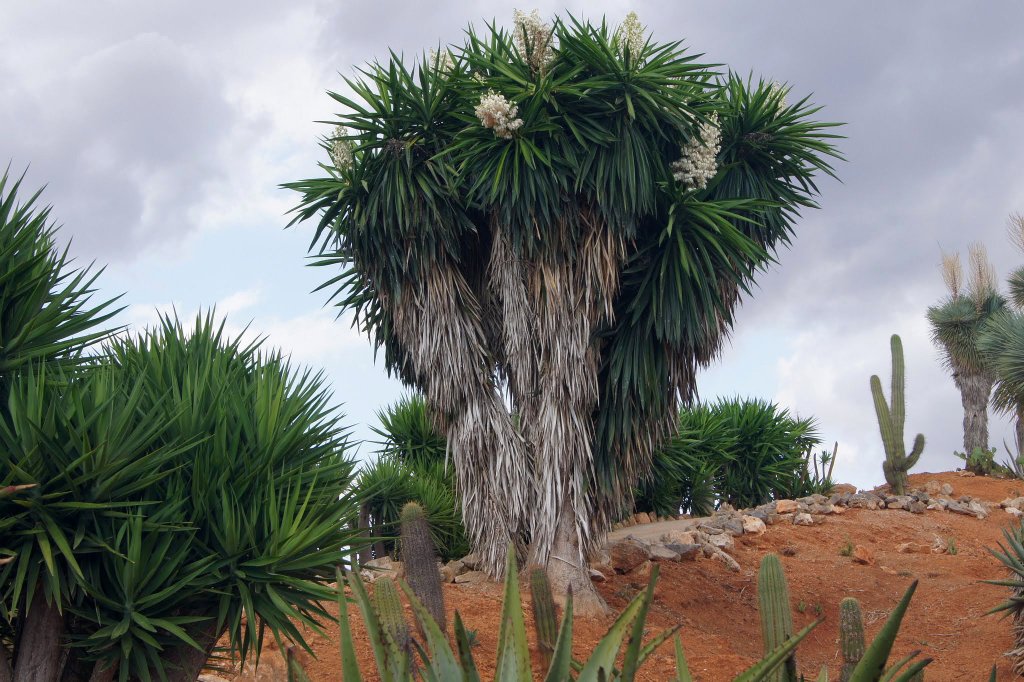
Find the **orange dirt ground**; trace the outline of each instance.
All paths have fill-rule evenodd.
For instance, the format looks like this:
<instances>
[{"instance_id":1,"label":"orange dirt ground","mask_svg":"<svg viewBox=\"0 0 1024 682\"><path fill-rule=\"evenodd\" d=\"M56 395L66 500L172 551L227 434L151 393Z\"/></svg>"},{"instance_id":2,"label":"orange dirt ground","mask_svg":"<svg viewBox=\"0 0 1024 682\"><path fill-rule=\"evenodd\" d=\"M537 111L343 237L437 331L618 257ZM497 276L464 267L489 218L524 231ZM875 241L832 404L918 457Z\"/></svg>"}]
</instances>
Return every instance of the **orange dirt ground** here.
<instances>
[{"instance_id":1,"label":"orange dirt ground","mask_svg":"<svg viewBox=\"0 0 1024 682\"><path fill-rule=\"evenodd\" d=\"M940 510L917 515L902 510L849 510L811 528L776 524L763 535L739 537L733 555L742 568L735 574L715 560L662 564L655 602L648 620L648 637L671 625L682 624L681 635L695 680L728 681L761 656L761 640L757 610L756 571L763 554L780 553L788 580L797 628L821 616L825 621L801 644L797 658L801 671L813 680L823 664L828 666L831 679L838 679L838 604L843 597L854 596L861 602L868 638L873 637L913 578L921 581L901 630L891 662L917 648L934 660L925 673L928 680L987 680L991 665L998 664L999 680L1016 679L1004 654L1012 644L1010 622L984 613L1006 598L1007 589L980 583L982 579L1003 578L1007 573L986 548L995 547L1013 518L997 507L985 521ZM501 605L501 586L493 584L447 586L444 592L450 614L458 609L468 629L476 629L480 645L473 651L483 680L492 679ZM1024 481L961 477L956 473L912 475L914 488L934 479L954 486L954 497L965 495L994 502L1024 494ZM328 626L327 637L310 636L317 658L299 656L313 682L341 682L336 627ZM597 587L616 614L646 583L642 578L618 574ZM574 629L575 655L585 658L611 622L611 617L601 620L577 620ZM675 661L670 643L655 653L641 671L638 679L656 681L671 679ZM897 554L896 545L910 541L931 547L935 536L955 539L958 554ZM361 667L366 680L377 680L370 647L363 634L357 608L351 607ZM867 546L874 554L877 563L868 567L839 554L846 542ZM527 593L524 597L531 648L534 643Z\"/></svg>"}]
</instances>

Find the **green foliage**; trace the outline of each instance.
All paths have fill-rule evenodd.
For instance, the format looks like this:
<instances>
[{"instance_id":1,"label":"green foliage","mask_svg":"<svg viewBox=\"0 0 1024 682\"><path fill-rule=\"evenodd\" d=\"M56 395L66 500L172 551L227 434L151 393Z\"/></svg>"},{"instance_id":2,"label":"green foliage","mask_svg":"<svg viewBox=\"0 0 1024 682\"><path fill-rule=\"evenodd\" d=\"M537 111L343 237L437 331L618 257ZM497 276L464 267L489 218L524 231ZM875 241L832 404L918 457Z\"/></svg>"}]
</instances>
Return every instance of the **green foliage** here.
<instances>
[{"instance_id":1,"label":"green foliage","mask_svg":"<svg viewBox=\"0 0 1024 682\"><path fill-rule=\"evenodd\" d=\"M424 604L441 629L446 630L446 618L441 581L437 565L437 554L423 508L417 502L409 502L404 507L401 514L401 555L406 575L410 586Z\"/></svg>"},{"instance_id":2,"label":"green foliage","mask_svg":"<svg viewBox=\"0 0 1024 682\"><path fill-rule=\"evenodd\" d=\"M549 416L566 433L570 419L590 419L586 466L557 472L558 462L539 461L508 483L525 508L554 515L543 495L528 500L536 479L566 481L593 471L576 489L588 490L599 513L580 520L579 536L590 538L648 470L651 444L665 436L679 397L693 397L697 367L710 363L734 321L733 310L780 245L789 243L800 211L815 206L815 174L833 174L835 124L815 121L818 109L805 98L785 103L785 91L768 83L717 72L676 42L623 50L609 26L572 19L554 22L551 61L540 66L517 46L515 36L493 24L442 50L449 58L410 64L395 52L345 84L348 95L333 93L342 127L322 143L349 149L316 177L286 185L302 194L294 222L314 220L311 248L327 272L325 285L382 353L387 369L423 392L456 425L468 414L484 415L506 379L521 377L528 384L534 368L579 341L595 361L579 368L585 403ZM700 128L717 117L722 134L713 176L705 187L687 186L672 177L683 146L698 140ZM582 337L570 341L567 327L540 334L540 320L550 302L577 288L588 309ZM481 123L474 111L490 93L504 97L522 125L506 135ZM536 415L542 401L565 408L565 401L508 381L513 412ZM494 463L495 452L455 453L460 466L485 470ZM498 275L507 280L523 315L507 314ZM496 432L500 416L475 420L478 440ZM531 282L502 264L525 263ZM487 554L498 557L513 527ZM496 245L506 247L511 259L494 259ZM558 447L533 442L534 452L552 452ZM470 493L483 499L494 495L482 486ZM506 343L524 351L509 354Z\"/></svg>"},{"instance_id":3,"label":"green foliage","mask_svg":"<svg viewBox=\"0 0 1024 682\"><path fill-rule=\"evenodd\" d=\"M363 468L357 480L356 490L365 514L369 517L372 530L387 554L394 554L396 549L394 537L398 535L401 511L408 502L415 501L423 508L439 558L444 561L465 556L470 550L461 516L461 504L456 492L452 467L446 463L446 441L433 427L425 400L421 395L414 394L377 413L382 426L373 430L382 437L378 458Z\"/></svg>"},{"instance_id":4,"label":"green foliage","mask_svg":"<svg viewBox=\"0 0 1024 682\"><path fill-rule=\"evenodd\" d=\"M891 389L891 404L886 401L878 376L874 375L869 379L877 418L885 452L883 470L886 480L894 494L901 495L905 493L907 485L907 473L917 462L923 450L925 442L924 435L918 434L915 438L912 451L907 455L903 440L905 417L905 394L904 361L902 343L899 336L895 334L891 338L892 370Z\"/></svg>"},{"instance_id":5,"label":"green foliage","mask_svg":"<svg viewBox=\"0 0 1024 682\"><path fill-rule=\"evenodd\" d=\"M113 301L96 302L92 301L99 272L90 273L89 269L73 270L67 250L59 251L56 242L56 226L49 220L50 208L38 206L40 191L21 202L18 197L22 179L12 181L6 169L0 179L0 398L5 398L14 376L41 361L67 369L84 361L81 350L111 333L98 328L120 311L112 308ZM6 399L0 401L0 415L6 411Z\"/></svg>"},{"instance_id":6,"label":"green foliage","mask_svg":"<svg viewBox=\"0 0 1024 682\"><path fill-rule=\"evenodd\" d=\"M20 497L0 500L0 533L17 558L0 569L0 618L20 631L33 624L29 601L40 589L67 612L64 637L76 646L80 658L114 664L121 679L158 677L193 647L208 651L222 634L241 658L259 653L265 629L305 646L303 632L329 616L320 602L331 597L330 583L343 546L358 547L358 535L343 528L355 514L355 503L347 489L353 475L346 433L329 402L322 375L294 371L280 355L226 337L209 315L187 330L170 317L140 336L113 339L99 357L72 373L48 364L16 377L11 384L8 421L0 425L0 471L11 472L5 485L39 484Z\"/></svg>"},{"instance_id":7,"label":"green foliage","mask_svg":"<svg viewBox=\"0 0 1024 682\"><path fill-rule=\"evenodd\" d=\"M848 538L844 544L841 547L839 551L840 556L849 557L853 555L854 545L852 541Z\"/></svg>"},{"instance_id":8,"label":"green foliage","mask_svg":"<svg viewBox=\"0 0 1024 682\"><path fill-rule=\"evenodd\" d=\"M635 503L637 511L653 511L660 515L679 514L681 509L697 515L708 515L718 503L727 502L737 507L752 507L778 497L799 497L831 487L830 477L809 471L810 462L832 463L835 453L822 453L819 460L811 451L820 443L814 419L794 418L788 411L764 400L721 399L712 405L697 405L680 411L678 432L654 453L652 475L638 486Z\"/></svg>"},{"instance_id":9,"label":"green foliage","mask_svg":"<svg viewBox=\"0 0 1024 682\"><path fill-rule=\"evenodd\" d=\"M1018 675L1024 672L1024 631L1018 626L1024 616L1024 521L1003 530L1005 544L998 542L998 549L988 549L1009 571L1009 576L1004 579L983 581L987 583L1009 588L1009 594L1007 599L987 613L991 614L998 613L1008 616L1013 623L1012 630L1014 634L1015 644L1009 655L1014 659L1013 668Z\"/></svg>"},{"instance_id":10,"label":"green foliage","mask_svg":"<svg viewBox=\"0 0 1024 682\"><path fill-rule=\"evenodd\" d=\"M975 448L969 457L962 452L953 452L954 455L965 462L965 469L983 476L1005 476L1010 469L1005 465L1000 465L995 462L996 448Z\"/></svg>"}]
</instances>

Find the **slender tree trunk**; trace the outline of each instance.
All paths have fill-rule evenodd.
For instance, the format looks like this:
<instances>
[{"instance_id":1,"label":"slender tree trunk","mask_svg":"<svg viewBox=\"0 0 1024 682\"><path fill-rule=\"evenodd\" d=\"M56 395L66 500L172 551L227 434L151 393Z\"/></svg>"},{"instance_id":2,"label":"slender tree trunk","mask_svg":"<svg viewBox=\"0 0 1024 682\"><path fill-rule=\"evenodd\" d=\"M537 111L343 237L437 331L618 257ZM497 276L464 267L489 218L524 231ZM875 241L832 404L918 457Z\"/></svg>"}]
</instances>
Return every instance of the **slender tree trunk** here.
<instances>
[{"instance_id":1,"label":"slender tree trunk","mask_svg":"<svg viewBox=\"0 0 1024 682\"><path fill-rule=\"evenodd\" d=\"M0 682L12 682L13 678L13 672L6 648L0 643Z\"/></svg>"},{"instance_id":2,"label":"slender tree trunk","mask_svg":"<svg viewBox=\"0 0 1024 682\"><path fill-rule=\"evenodd\" d=\"M988 415L987 410L993 384L993 379L986 374L961 372L957 376L956 382L961 393L962 404L964 409L963 429L964 433L963 441L965 454L969 457L977 449L987 450L989 446L988 439Z\"/></svg>"},{"instance_id":3,"label":"slender tree trunk","mask_svg":"<svg viewBox=\"0 0 1024 682\"><path fill-rule=\"evenodd\" d=\"M577 521L569 499L565 496L562 503L555 535L546 565L546 570L554 597L559 604L564 606L565 598L570 588L572 592L574 613L588 617L602 616L608 613L608 606L595 588L590 577L589 565L581 547L576 525Z\"/></svg>"},{"instance_id":4,"label":"slender tree trunk","mask_svg":"<svg viewBox=\"0 0 1024 682\"><path fill-rule=\"evenodd\" d=\"M370 525L370 515L365 503L360 505L358 515L358 528L365 533L367 537L372 536L372 529ZM360 568L366 565L372 558L372 548L368 542L361 547L358 553L357 561ZM356 570L354 566L352 570Z\"/></svg>"},{"instance_id":5,"label":"slender tree trunk","mask_svg":"<svg viewBox=\"0 0 1024 682\"><path fill-rule=\"evenodd\" d=\"M55 602L47 603L42 587L38 586L33 597L31 605L26 615L24 627L18 646L13 678L14 682L56 682L59 678L63 659L60 640L64 630L64 619Z\"/></svg>"},{"instance_id":6,"label":"slender tree trunk","mask_svg":"<svg viewBox=\"0 0 1024 682\"><path fill-rule=\"evenodd\" d=\"M163 658L167 664L167 682L195 682L210 656L217 641L223 633L224 629L219 632L215 631L215 622L212 621L203 626L202 630L194 635L194 640L202 649L197 649L186 644L181 644L167 651Z\"/></svg>"},{"instance_id":7,"label":"slender tree trunk","mask_svg":"<svg viewBox=\"0 0 1024 682\"><path fill-rule=\"evenodd\" d=\"M1023 456L1022 448L1024 448L1024 402L1017 405L1016 411L1015 434L1017 457L1019 458Z\"/></svg>"}]
</instances>

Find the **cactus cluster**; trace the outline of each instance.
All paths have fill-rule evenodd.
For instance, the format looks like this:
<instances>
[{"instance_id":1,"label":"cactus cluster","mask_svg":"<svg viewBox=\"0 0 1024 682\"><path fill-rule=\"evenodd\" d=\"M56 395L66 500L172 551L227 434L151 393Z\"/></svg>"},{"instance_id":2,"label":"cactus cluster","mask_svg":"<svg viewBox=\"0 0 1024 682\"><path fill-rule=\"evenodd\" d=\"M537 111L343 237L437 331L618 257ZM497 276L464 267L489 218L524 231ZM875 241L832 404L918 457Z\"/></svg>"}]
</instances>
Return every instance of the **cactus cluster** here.
<instances>
[{"instance_id":1,"label":"cactus cluster","mask_svg":"<svg viewBox=\"0 0 1024 682\"><path fill-rule=\"evenodd\" d=\"M907 473L915 465L923 452L926 438L920 433L915 437L911 452L907 454L904 443L905 397L904 356L900 337L894 333L891 338L892 367L891 390L891 400L887 402L882 390L880 379L877 375L870 376L870 386L885 452L883 467L884 477L895 495L904 495L908 484Z\"/></svg>"},{"instance_id":2,"label":"cactus cluster","mask_svg":"<svg viewBox=\"0 0 1024 682\"><path fill-rule=\"evenodd\" d=\"M840 682L877 682L881 680L896 682L923 682L923 670L931 662L930 658L915 660L920 651L915 651L887 668L888 657L910 600L917 586L916 580L909 588L871 644L865 648L860 606L853 598L844 599L840 605L840 644L843 661ZM777 641L787 642L801 637L819 624L820 620L813 622L794 637L791 633L794 629L787 584L781 562L776 555L770 554L763 557L758 576L758 595L764 645L767 660L769 650L779 651ZM743 679L761 679L773 682L799 682L805 679L797 671L794 647L769 676ZM828 667L822 667L816 680L820 682L828 682Z\"/></svg>"}]
</instances>

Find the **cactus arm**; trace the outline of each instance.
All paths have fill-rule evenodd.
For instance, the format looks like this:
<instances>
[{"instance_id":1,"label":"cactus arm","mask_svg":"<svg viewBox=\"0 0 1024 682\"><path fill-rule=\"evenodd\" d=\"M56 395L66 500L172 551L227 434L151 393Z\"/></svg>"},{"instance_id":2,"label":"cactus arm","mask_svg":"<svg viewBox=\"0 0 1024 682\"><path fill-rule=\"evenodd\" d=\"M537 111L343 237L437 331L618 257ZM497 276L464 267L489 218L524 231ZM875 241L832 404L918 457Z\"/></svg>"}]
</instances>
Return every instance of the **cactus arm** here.
<instances>
[{"instance_id":1,"label":"cactus arm","mask_svg":"<svg viewBox=\"0 0 1024 682\"><path fill-rule=\"evenodd\" d=\"M925 438L921 433L916 435L911 453L906 458L906 470L913 468L917 463L923 451L925 443Z\"/></svg>"},{"instance_id":2,"label":"cactus arm","mask_svg":"<svg viewBox=\"0 0 1024 682\"><path fill-rule=\"evenodd\" d=\"M891 338L892 369L891 388L891 411L893 432L899 437L902 447L902 436L905 425L905 364L902 343L900 337L894 333Z\"/></svg>"}]
</instances>

